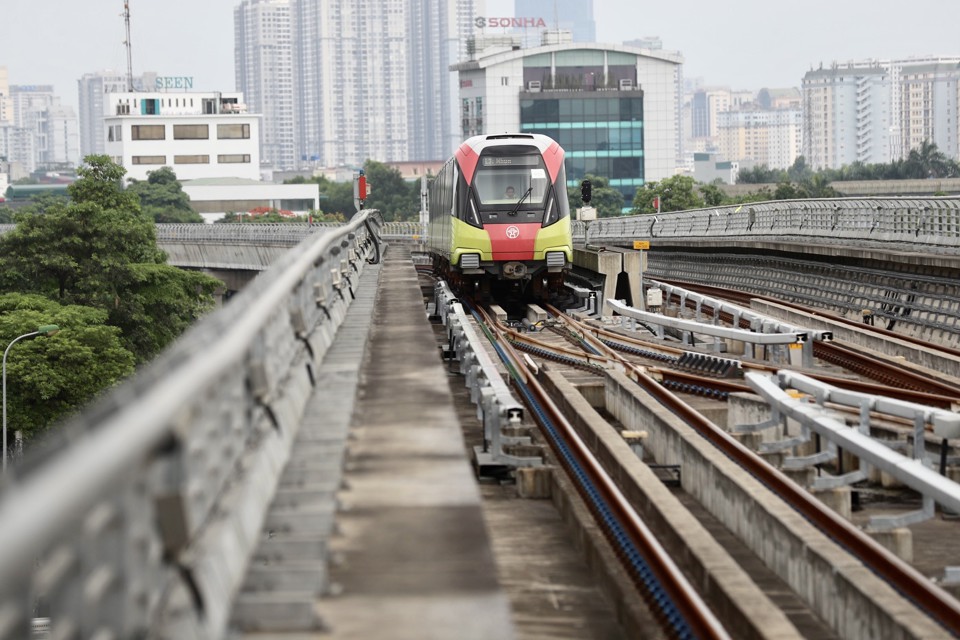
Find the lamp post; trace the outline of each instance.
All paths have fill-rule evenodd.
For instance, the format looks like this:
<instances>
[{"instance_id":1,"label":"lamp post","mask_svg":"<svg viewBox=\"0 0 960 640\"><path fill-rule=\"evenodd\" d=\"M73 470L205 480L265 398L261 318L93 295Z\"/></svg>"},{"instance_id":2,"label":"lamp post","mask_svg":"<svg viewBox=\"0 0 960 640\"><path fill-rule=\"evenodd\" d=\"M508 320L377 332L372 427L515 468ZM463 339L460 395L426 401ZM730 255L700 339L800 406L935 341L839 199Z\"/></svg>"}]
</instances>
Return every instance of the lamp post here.
<instances>
[{"instance_id":1,"label":"lamp post","mask_svg":"<svg viewBox=\"0 0 960 640\"><path fill-rule=\"evenodd\" d=\"M49 336L59 331L58 325L42 325L35 331L21 335L12 340L6 348L3 355L2 364L2 471L5 475L7 463L7 430L6 407L6 366L7 356L12 346L17 342L23 339L39 336Z\"/></svg>"}]
</instances>

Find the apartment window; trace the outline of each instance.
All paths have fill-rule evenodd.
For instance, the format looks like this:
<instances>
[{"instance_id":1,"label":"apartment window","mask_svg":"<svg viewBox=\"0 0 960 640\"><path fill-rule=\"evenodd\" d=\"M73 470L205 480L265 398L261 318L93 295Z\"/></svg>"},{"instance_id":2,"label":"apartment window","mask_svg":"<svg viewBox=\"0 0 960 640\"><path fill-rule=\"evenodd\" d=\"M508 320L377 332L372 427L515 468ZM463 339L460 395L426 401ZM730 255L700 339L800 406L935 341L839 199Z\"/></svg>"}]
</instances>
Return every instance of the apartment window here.
<instances>
[{"instance_id":1,"label":"apartment window","mask_svg":"<svg viewBox=\"0 0 960 640\"><path fill-rule=\"evenodd\" d=\"M250 139L250 124L219 124L217 127L217 135L218 139Z\"/></svg>"},{"instance_id":2,"label":"apartment window","mask_svg":"<svg viewBox=\"0 0 960 640\"><path fill-rule=\"evenodd\" d=\"M108 128L108 142L122 141L122 125L109 125Z\"/></svg>"},{"instance_id":3,"label":"apartment window","mask_svg":"<svg viewBox=\"0 0 960 640\"><path fill-rule=\"evenodd\" d=\"M220 164L245 163L250 163L251 159L250 154L224 154L217 156L217 162Z\"/></svg>"},{"instance_id":4,"label":"apartment window","mask_svg":"<svg viewBox=\"0 0 960 640\"><path fill-rule=\"evenodd\" d=\"M209 135L209 129L207 124L183 124L173 126L174 139L179 140L189 140L208 139Z\"/></svg>"},{"instance_id":5,"label":"apartment window","mask_svg":"<svg viewBox=\"0 0 960 640\"><path fill-rule=\"evenodd\" d=\"M209 155L174 155L174 164L209 164Z\"/></svg>"},{"instance_id":6,"label":"apartment window","mask_svg":"<svg viewBox=\"0 0 960 640\"><path fill-rule=\"evenodd\" d=\"M135 125L131 127L131 140L165 140L165 125Z\"/></svg>"},{"instance_id":7,"label":"apartment window","mask_svg":"<svg viewBox=\"0 0 960 640\"><path fill-rule=\"evenodd\" d=\"M162 155L155 155L151 156L132 156L132 163L135 165L162 165L166 163L166 156Z\"/></svg>"}]
</instances>

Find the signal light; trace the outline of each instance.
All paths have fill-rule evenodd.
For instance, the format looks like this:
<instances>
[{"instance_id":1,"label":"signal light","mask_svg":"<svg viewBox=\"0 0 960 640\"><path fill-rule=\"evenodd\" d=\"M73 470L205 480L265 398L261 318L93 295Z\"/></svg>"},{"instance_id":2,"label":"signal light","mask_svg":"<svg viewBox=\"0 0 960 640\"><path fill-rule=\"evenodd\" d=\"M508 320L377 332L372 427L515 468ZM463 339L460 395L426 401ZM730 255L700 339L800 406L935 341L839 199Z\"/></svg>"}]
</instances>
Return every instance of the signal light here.
<instances>
[{"instance_id":1,"label":"signal light","mask_svg":"<svg viewBox=\"0 0 960 640\"><path fill-rule=\"evenodd\" d=\"M586 204L590 202L591 198L591 192L592 188L591 184L589 180L583 180L581 184L581 197L582 201Z\"/></svg>"}]
</instances>

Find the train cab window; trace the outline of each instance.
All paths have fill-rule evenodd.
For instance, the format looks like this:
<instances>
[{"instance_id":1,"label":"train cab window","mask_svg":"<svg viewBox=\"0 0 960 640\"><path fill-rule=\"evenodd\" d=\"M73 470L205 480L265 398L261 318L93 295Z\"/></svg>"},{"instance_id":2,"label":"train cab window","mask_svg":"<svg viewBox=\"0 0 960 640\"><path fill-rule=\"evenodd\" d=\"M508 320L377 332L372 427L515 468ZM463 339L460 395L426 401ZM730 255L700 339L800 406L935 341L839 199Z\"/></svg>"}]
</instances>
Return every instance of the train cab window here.
<instances>
[{"instance_id":1,"label":"train cab window","mask_svg":"<svg viewBox=\"0 0 960 640\"><path fill-rule=\"evenodd\" d=\"M549 179L542 159L539 155L527 154L522 155L482 156L474 182L474 188L481 206L485 208L491 206L501 208L515 205L523 198L522 206L527 207L542 206L549 189Z\"/></svg>"}]
</instances>

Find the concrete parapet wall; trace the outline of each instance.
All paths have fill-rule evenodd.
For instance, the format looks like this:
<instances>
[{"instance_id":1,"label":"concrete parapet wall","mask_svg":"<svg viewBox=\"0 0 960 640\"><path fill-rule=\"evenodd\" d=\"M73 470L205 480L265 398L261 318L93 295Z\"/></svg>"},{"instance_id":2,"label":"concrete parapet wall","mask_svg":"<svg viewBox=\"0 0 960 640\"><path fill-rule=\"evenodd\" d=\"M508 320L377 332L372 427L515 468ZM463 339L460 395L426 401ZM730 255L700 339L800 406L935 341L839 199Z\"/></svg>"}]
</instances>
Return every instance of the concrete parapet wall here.
<instances>
[{"instance_id":1,"label":"concrete parapet wall","mask_svg":"<svg viewBox=\"0 0 960 640\"><path fill-rule=\"evenodd\" d=\"M942 637L944 630L851 555L829 539L799 514L623 374L607 372L607 410L628 430L645 430L651 434L645 444L658 463L681 465L681 485L752 550L842 637L852 639Z\"/></svg>"},{"instance_id":2,"label":"concrete parapet wall","mask_svg":"<svg viewBox=\"0 0 960 640\"><path fill-rule=\"evenodd\" d=\"M693 574L692 581L706 597L725 627L737 630L737 637L745 639L802 637L791 623L739 566L729 554L662 483L648 466L641 461L620 434L610 427L571 383L548 367L542 381L579 434L647 524L656 532L658 538L672 556L681 558L686 570Z\"/></svg>"},{"instance_id":3,"label":"concrete parapet wall","mask_svg":"<svg viewBox=\"0 0 960 640\"><path fill-rule=\"evenodd\" d=\"M202 243L180 242L163 242L159 247L168 254L168 263L177 267L188 268L254 270L265 270L291 248L290 246L278 246Z\"/></svg>"}]
</instances>

